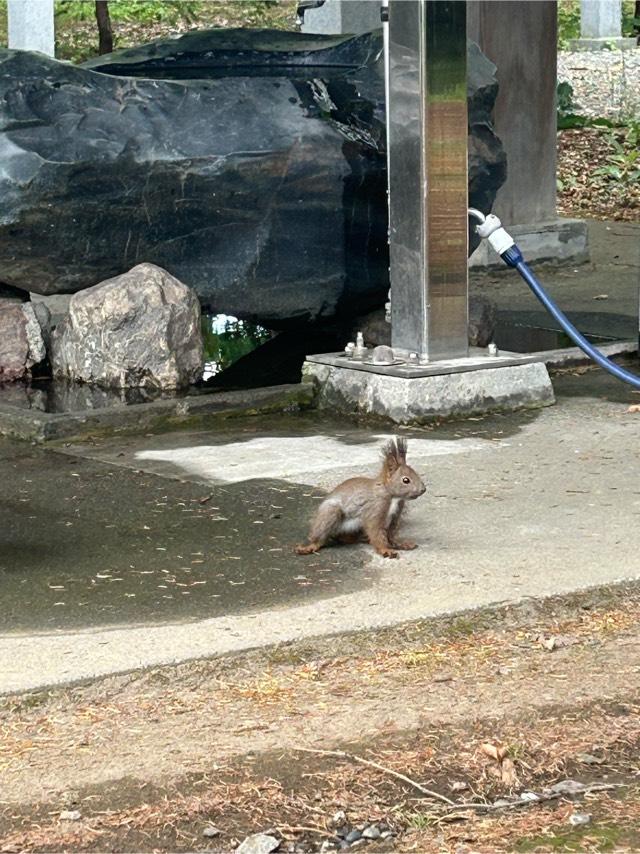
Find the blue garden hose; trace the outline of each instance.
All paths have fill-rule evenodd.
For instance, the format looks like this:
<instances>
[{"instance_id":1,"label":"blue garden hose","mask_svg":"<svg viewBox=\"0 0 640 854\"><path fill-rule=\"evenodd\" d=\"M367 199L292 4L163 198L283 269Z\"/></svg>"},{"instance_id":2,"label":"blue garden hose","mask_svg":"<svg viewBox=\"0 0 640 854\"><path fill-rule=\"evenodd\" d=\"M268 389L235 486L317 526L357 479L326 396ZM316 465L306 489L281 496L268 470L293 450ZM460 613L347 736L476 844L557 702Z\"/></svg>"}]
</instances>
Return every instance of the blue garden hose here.
<instances>
[{"instance_id":1,"label":"blue garden hose","mask_svg":"<svg viewBox=\"0 0 640 854\"><path fill-rule=\"evenodd\" d=\"M499 218L492 214L485 216L475 209L469 209L469 215L478 221L476 231L481 237L486 238L507 265L517 270L520 275L543 306L581 350L602 368L614 376L640 390L640 376L624 369L608 358L589 342L575 326L567 318L545 291L531 270L525 262L522 253L513 240L502 227Z\"/></svg>"}]
</instances>

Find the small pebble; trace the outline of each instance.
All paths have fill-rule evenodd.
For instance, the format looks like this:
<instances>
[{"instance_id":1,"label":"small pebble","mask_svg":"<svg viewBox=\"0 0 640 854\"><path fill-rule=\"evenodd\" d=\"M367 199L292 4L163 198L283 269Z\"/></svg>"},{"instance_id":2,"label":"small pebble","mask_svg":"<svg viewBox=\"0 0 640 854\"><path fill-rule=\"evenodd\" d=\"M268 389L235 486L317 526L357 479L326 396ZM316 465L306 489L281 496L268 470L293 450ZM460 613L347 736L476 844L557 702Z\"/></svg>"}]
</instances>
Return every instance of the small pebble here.
<instances>
[{"instance_id":1,"label":"small pebble","mask_svg":"<svg viewBox=\"0 0 640 854\"><path fill-rule=\"evenodd\" d=\"M217 836L221 834L221 830L212 825L206 827L203 831L203 836L208 838L212 838Z\"/></svg>"},{"instance_id":2,"label":"small pebble","mask_svg":"<svg viewBox=\"0 0 640 854\"><path fill-rule=\"evenodd\" d=\"M569 818L569 823L575 827L585 826L590 825L593 817L589 814L573 813Z\"/></svg>"},{"instance_id":3,"label":"small pebble","mask_svg":"<svg viewBox=\"0 0 640 854\"><path fill-rule=\"evenodd\" d=\"M386 830L381 833L381 838L384 839L388 839L394 836L394 833L390 830Z\"/></svg>"},{"instance_id":4,"label":"small pebble","mask_svg":"<svg viewBox=\"0 0 640 854\"><path fill-rule=\"evenodd\" d=\"M593 755L586 753L582 753L577 755L576 759L580 762L584 764L593 765L603 764L605 761L604 757L597 757Z\"/></svg>"},{"instance_id":5,"label":"small pebble","mask_svg":"<svg viewBox=\"0 0 640 854\"><path fill-rule=\"evenodd\" d=\"M350 848L353 849L367 844L367 840L361 837L353 842L352 844L351 842Z\"/></svg>"},{"instance_id":6,"label":"small pebble","mask_svg":"<svg viewBox=\"0 0 640 854\"><path fill-rule=\"evenodd\" d=\"M78 810L65 810L60 813L59 820L73 821L77 821L81 819L83 814Z\"/></svg>"},{"instance_id":7,"label":"small pebble","mask_svg":"<svg viewBox=\"0 0 640 854\"><path fill-rule=\"evenodd\" d=\"M362 835L364 838L373 840L380 838L381 832L376 825L372 825L364 829Z\"/></svg>"},{"instance_id":8,"label":"small pebble","mask_svg":"<svg viewBox=\"0 0 640 854\"><path fill-rule=\"evenodd\" d=\"M346 842L351 845L362 837L362 834L358 829L354 829L348 833L345 838Z\"/></svg>"}]
</instances>

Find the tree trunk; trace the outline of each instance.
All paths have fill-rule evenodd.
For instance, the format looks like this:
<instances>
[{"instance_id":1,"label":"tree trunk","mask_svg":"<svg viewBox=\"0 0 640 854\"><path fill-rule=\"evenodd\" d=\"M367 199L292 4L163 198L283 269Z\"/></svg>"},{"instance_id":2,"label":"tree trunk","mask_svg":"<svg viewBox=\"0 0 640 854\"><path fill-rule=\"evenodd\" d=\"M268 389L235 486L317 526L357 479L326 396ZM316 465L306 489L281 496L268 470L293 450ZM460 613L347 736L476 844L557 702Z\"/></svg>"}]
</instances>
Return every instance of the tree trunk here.
<instances>
[{"instance_id":1,"label":"tree trunk","mask_svg":"<svg viewBox=\"0 0 640 854\"><path fill-rule=\"evenodd\" d=\"M108 0L96 0L95 5L95 11L99 34L99 54L102 55L113 51L113 36L109 11L108 6Z\"/></svg>"}]
</instances>

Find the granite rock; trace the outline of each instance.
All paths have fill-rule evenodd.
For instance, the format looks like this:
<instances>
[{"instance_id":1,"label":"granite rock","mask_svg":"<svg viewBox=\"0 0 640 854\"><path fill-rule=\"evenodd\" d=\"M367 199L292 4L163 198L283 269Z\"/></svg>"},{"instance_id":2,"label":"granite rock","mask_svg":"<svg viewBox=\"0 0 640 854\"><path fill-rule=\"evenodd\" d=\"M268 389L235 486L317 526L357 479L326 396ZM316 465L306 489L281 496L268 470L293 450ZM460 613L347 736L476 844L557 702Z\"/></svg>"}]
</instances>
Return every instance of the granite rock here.
<instances>
[{"instance_id":1,"label":"granite rock","mask_svg":"<svg viewBox=\"0 0 640 854\"><path fill-rule=\"evenodd\" d=\"M54 376L110 388L147 387L158 389L179 388L195 382L201 377L204 359L198 299L193 291L164 270L150 264L140 264L126 273L76 294L71 298L69 314L53 331L51 343L51 362Z\"/></svg>"},{"instance_id":2,"label":"granite rock","mask_svg":"<svg viewBox=\"0 0 640 854\"><path fill-rule=\"evenodd\" d=\"M32 368L42 362L46 356L45 338L40 323L33 306L30 302L20 302L10 299L0 300L0 383L28 378L31 374ZM43 314L43 324L45 319Z\"/></svg>"},{"instance_id":3,"label":"granite rock","mask_svg":"<svg viewBox=\"0 0 640 854\"><path fill-rule=\"evenodd\" d=\"M385 303L388 279L384 79L381 30L356 37L313 35L260 30L205 30L100 57L81 68L27 51L0 50L0 145L3 155L0 263L6 284L41 294L75 293L146 261L162 267L193 288L207 309L258 322L272 329L289 328L303 321L351 317ZM491 127L491 111L497 91L493 65L470 43L469 52L470 204L487 211L505 177L505 154Z\"/></svg>"}]
</instances>

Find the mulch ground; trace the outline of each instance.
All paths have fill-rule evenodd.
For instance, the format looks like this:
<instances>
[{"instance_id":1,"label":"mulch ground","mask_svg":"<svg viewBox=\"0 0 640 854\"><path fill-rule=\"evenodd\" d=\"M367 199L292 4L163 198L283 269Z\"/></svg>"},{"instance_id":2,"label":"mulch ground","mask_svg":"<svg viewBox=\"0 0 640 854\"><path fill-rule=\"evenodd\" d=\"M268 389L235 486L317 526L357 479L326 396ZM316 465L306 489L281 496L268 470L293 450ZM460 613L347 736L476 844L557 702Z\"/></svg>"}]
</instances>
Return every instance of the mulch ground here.
<instances>
[{"instance_id":1,"label":"mulch ground","mask_svg":"<svg viewBox=\"0 0 640 854\"><path fill-rule=\"evenodd\" d=\"M609 220L636 221L640 220L640 181L628 179L624 181L594 174L597 169L608 165L608 158L615 153L609 141L611 134L622 144L627 155L631 156L636 147L623 131L595 128L562 130L558 135L558 154L557 173L560 183L558 191L558 212L562 215L569 217ZM635 166L640 169L640 160Z\"/></svg>"},{"instance_id":2,"label":"mulch ground","mask_svg":"<svg viewBox=\"0 0 640 854\"><path fill-rule=\"evenodd\" d=\"M638 672L640 592L632 585L545 603L407 626L381 632L251 653L216 662L198 662L61 689L6 698L0 712L2 780L15 781L0 794L0 851L7 853L69 851L231 851L247 834L271 831L282 840L280 851L314 852L336 840L329 818L344 809L351 827L373 822L395 834L384 841L362 843L370 851L464 852L637 850L640 845L640 682ZM177 768L190 733L198 726L198 766L183 763L180 774L152 775L153 763L172 755ZM42 777L62 774L65 767L75 767L74 786L45 799L30 797ZM117 764L118 771L107 784L84 785L97 763ZM385 717L364 740L360 726L382 702ZM550 787L570 779L585 787L575 794L554 794ZM400 724L406 706L419 714L412 729ZM573 828L571 815L589 814L590 824ZM243 741L230 753L222 748L235 732ZM221 834L209 839L202 832L213 822ZM331 733L341 715L345 721L337 742ZM79 810L78 821L62 819L63 810ZM258 748L271 731L270 750ZM72 764L84 752L93 762Z\"/></svg>"}]
</instances>

